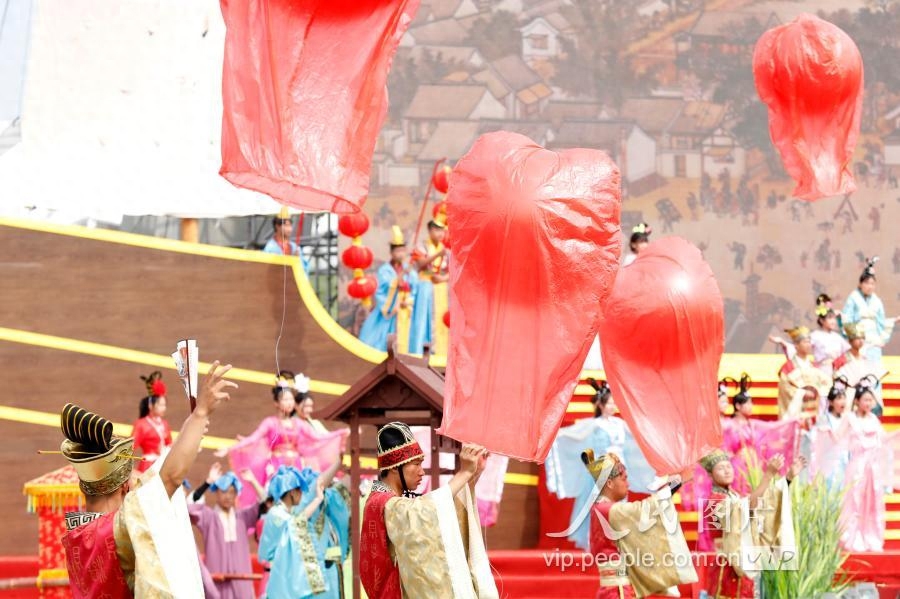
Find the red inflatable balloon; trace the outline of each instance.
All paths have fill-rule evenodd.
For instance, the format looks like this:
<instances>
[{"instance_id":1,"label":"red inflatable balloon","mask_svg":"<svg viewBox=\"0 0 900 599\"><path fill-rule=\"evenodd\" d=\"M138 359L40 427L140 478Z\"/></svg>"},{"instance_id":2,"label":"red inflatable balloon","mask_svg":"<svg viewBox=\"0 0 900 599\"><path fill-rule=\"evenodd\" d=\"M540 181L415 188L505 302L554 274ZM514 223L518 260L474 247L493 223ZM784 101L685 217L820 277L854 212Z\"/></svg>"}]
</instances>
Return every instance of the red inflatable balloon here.
<instances>
[{"instance_id":1,"label":"red inflatable balloon","mask_svg":"<svg viewBox=\"0 0 900 599\"><path fill-rule=\"evenodd\" d=\"M600 150L578 149L554 152L542 148L523 135L497 131L480 137L454 168L448 198L448 218L453 231L453 258L450 263L450 344L447 361L443 420L440 432L461 441L479 443L494 452L524 460L542 461L548 453L574 391L584 360L597 331L601 303L610 291L620 257L620 177L616 165Z\"/></svg>"},{"instance_id":2,"label":"red inflatable balloon","mask_svg":"<svg viewBox=\"0 0 900 599\"><path fill-rule=\"evenodd\" d=\"M763 34L756 44L753 59L753 72L759 96L769 109L770 135L781 156L785 168L797 184L794 197L809 200L853 192L856 188L850 168L850 164L860 129L863 88L863 65L860 53L852 39L835 25L811 15L803 14L791 23L774 28Z\"/></svg>"},{"instance_id":3,"label":"red inflatable balloon","mask_svg":"<svg viewBox=\"0 0 900 599\"><path fill-rule=\"evenodd\" d=\"M724 319L723 300L712 271L697 248L681 238L667 237L653 242L642 251L634 262L620 270L611 295L604 306L600 327L601 347L604 369L617 405L632 430L647 461L660 474L681 473L723 442L717 402L717 373L724 346Z\"/></svg>"},{"instance_id":4,"label":"red inflatable balloon","mask_svg":"<svg viewBox=\"0 0 900 599\"><path fill-rule=\"evenodd\" d=\"M308 211L356 212L363 204L368 192L371 161L378 132L387 110L386 81L392 57L420 2L415 0L220 0L227 29L223 74L222 176L235 185L262 192L287 205Z\"/></svg>"}]
</instances>

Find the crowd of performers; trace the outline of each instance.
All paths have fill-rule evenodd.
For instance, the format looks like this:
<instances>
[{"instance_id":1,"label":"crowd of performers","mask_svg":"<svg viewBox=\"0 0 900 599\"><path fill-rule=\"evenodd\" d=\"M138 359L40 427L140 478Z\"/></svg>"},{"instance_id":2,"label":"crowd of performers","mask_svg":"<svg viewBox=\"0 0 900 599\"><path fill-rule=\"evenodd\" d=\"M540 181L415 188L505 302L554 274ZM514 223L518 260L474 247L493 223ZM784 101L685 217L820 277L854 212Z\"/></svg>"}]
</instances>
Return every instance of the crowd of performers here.
<instances>
[{"instance_id":1,"label":"crowd of performers","mask_svg":"<svg viewBox=\"0 0 900 599\"><path fill-rule=\"evenodd\" d=\"M575 499L567 536L576 546L601 558L599 597L627 597L665 590L698 578L693 565L675 564L625 568L617 558L634 553L690 555L674 511L672 494L678 490L682 508L699 510L698 551L731 555L744 540L712 524L728 513L739 519L762 502L775 507L752 532L756 545L792 542L779 508L790 481L800 474L815 484L838 485L845 489L840 519L842 548L852 552L882 550L885 526L884 494L893 486L893 436L886 434L879 419L883 412L881 350L894 328L875 292L874 261L870 261L840 314L825 294L816 299L817 330L797 326L785 331L790 339L770 338L787 356L778 373L778 421L754 418L750 377L723 380L718 388L724 446L701 461L690 480L659 479L643 457L605 382L589 380L595 391L595 416L561 429L545 463L547 488L559 497ZM250 537L256 537L259 561L264 565L263 597L344 597L349 593L351 579L349 491L339 469L349 430L330 430L314 418L308 377L281 370L272 391L273 414L216 456L230 461L230 470L214 463L205 482L192 492L184 480L212 414L233 387L215 367L205 381L195 410L175 443L166 419L166 390L160 371L143 378L147 389L131 439L113 438L107 421L71 405L63 412L63 454L78 470L88 512L68 515L64 542L75 597L139 594L249 599L255 596ZM393 423L378 431L378 478L371 483L364 509L360 569L363 587L372 597L497 596L480 531L495 521L507 459L464 444L459 471L433 490L425 479L430 431ZM446 221L440 212L428 226L429 238L405 269L406 247L397 228L391 246L391 261L380 268L376 307L362 331L382 339L393 333L408 340L410 351L447 340L433 323L446 307ZM753 574L730 562L711 562L701 578L711 596L753 597ZM630 259L646 246L650 230L644 223L633 230ZM203 560L197 560L190 525L201 533ZM659 525L645 526L647 510L659 517ZM109 574L95 577L97 567Z\"/></svg>"},{"instance_id":2,"label":"crowd of performers","mask_svg":"<svg viewBox=\"0 0 900 599\"><path fill-rule=\"evenodd\" d=\"M440 210L427 225L427 238L409 255L406 241L400 228L394 225L390 245L390 259L379 267L376 274L377 278L374 307L363 324L358 337L375 349L386 350L389 335L395 335L401 352L413 354L422 354L427 344L432 354L447 355L449 329L448 290L450 250L447 244L447 223L445 211Z\"/></svg>"},{"instance_id":3,"label":"crowd of performers","mask_svg":"<svg viewBox=\"0 0 900 599\"><path fill-rule=\"evenodd\" d=\"M786 331L790 339L771 338L785 353L786 361L778 372L778 420L770 421L754 418L750 376L723 380L718 388L724 446L701 461L690 480L679 486L682 509L698 511L697 551L731 555L741 543L710 523L731 510L752 510L764 498L767 506L780 506L778 496L798 473L808 482L844 488L840 520L842 549L853 552L883 551L886 524L884 496L894 485L893 458L898 436L886 433L879 419L883 413L881 349L891 336L895 319L885 318L883 305L875 293L874 260L869 262L840 314L833 309L828 295L820 295L816 301L817 330L797 326ZM626 423L615 415L614 401L606 384L590 381L595 389L595 416L561 429L545 464L548 490L561 499L575 498L567 536L576 546L596 556L621 553L623 542L608 532L616 529L616 519L628 521L630 510L648 509L640 501L658 501L658 493L630 504L623 499L643 497L654 487L654 473L644 459ZM716 561L700 579L711 597L753 597L753 580L738 567ZM630 597L637 587L631 571L601 568L601 597ZM768 515L758 532L771 541L780 523ZM574 467L584 460L592 477ZM598 481L598 474L608 465L610 475ZM588 508L601 517L585 518Z\"/></svg>"},{"instance_id":4,"label":"crowd of performers","mask_svg":"<svg viewBox=\"0 0 900 599\"><path fill-rule=\"evenodd\" d=\"M349 477L340 472L348 429L329 430L312 416L314 406L307 377L282 370L272 391L274 414L263 419L257 429L215 455L230 462L230 469L213 463L205 481L194 490L184 477L195 459L211 413L218 408L234 384L223 379L227 368L215 368L204 380L196 407L175 442L165 417L166 389L160 371L143 378L148 394L141 400L132 438L113 437L111 422L70 404L62 413L63 454L77 469L88 510L67 515L67 532L64 538L73 597L126 596L193 597L244 599L259 597L309 597L338 598L352 596ZM478 586L476 597L497 597L482 540L482 526L495 522L507 459L464 444L460 457L461 471L442 477L441 486L433 490L423 474L432 456L417 442L417 436L430 442L430 431L395 422L378 431L378 478L368 480L360 568L363 585L370 597L401 598L430 596L471 595L460 586L459 569L472 569L465 584ZM251 536L256 542L264 575L254 574ZM203 542L195 547L192 526Z\"/></svg>"}]
</instances>

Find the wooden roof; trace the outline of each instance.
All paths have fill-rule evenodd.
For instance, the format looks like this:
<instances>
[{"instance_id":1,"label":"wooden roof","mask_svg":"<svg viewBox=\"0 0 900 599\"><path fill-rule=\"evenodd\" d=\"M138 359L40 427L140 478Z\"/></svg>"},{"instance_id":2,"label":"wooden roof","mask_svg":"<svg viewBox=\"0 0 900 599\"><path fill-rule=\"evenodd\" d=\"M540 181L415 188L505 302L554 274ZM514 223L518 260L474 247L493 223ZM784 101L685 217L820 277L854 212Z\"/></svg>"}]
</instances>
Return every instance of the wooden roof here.
<instances>
[{"instance_id":1,"label":"wooden roof","mask_svg":"<svg viewBox=\"0 0 900 599\"><path fill-rule=\"evenodd\" d=\"M387 358L364 375L340 397L316 416L325 420L349 420L352 412L359 409L370 411L405 410L430 410L442 415L444 376L429 366L427 356L421 358L397 353L392 340L389 345ZM413 392L412 394L400 393L379 393L378 388L388 382L397 383Z\"/></svg>"}]
</instances>

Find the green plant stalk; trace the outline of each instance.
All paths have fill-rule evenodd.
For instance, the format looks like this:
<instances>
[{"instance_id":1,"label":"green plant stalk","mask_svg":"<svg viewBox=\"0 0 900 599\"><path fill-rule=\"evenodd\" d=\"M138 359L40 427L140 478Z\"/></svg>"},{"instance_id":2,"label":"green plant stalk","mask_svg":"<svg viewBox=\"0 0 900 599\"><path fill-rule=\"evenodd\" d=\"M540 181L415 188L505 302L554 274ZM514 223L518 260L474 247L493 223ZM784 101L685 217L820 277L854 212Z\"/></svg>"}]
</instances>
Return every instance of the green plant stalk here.
<instances>
[{"instance_id":1,"label":"green plant stalk","mask_svg":"<svg viewBox=\"0 0 900 599\"><path fill-rule=\"evenodd\" d=\"M834 485L830 487L827 481L819 475L807 484L795 479L790 487L793 512L793 521L798 553L798 570L764 570L759 579L761 599L771 599L787 597L814 598L830 592L839 594L849 586L851 578L844 572L838 573L847 558L847 554L840 549L839 543L841 532L839 517L843 501L844 489Z\"/></svg>"}]
</instances>

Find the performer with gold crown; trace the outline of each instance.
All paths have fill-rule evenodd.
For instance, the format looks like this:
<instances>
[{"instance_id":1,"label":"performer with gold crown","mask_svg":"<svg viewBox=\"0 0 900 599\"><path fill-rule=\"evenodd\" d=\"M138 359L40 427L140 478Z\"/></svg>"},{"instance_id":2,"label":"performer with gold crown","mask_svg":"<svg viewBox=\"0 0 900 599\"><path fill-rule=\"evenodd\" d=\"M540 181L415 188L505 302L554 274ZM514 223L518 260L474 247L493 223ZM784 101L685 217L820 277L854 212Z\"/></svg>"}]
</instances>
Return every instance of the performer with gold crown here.
<instances>
[{"instance_id":1,"label":"performer with gold crown","mask_svg":"<svg viewBox=\"0 0 900 599\"><path fill-rule=\"evenodd\" d=\"M780 548L785 559L779 563L784 564L797 554L788 485L806 465L806 459L798 456L792 461L785 478L772 482L784 465L784 456L778 453L767 461L760 483L745 498L731 488L734 478L734 471L727 452L717 449L699 461L713 482L711 497L701 506L700 525L701 531L707 531L711 534L718 559L704 564L704 587L710 597L737 598L754 598L754 581L748 576L763 566L770 559L780 560L783 555L761 556L752 568L746 557L753 557L747 551L754 547Z\"/></svg>"},{"instance_id":2,"label":"performer with gold crown","mask_svg":"<svg viewBox=\"0 0 900 599\"><path fill-rule=\"evenodd\" d=\"M831 378L813 364L812 347L809 328L802 326L784 330L792 338L790 344L780 337L769 337L770 341L781 347L787 359L779 370L778 403L779 417L793 417L803 419L808 424L815 419L819 412L824 410L824 400L831 388Z\"/></svg>"},{"instance_id":3,"label":"performer with gold crown","mask_svg":"<svg viewBox=\"0 0 900 599\"><path fill-rule=\"evenodd\" d=\"M203 597L198 555L187 514L185 495L180 486L199 453L200 442L208 427L209 417L229 397L228 390L238 386L223 378L231 367L214 362L200 387L195 409L187 419L167 456L157 461L139 480L133 493L129 481L133 466L133 439L114 437L110 421L68 403L62 412L61 427L65 438L61 446L62 453L78 473L87 511L66 514L67 531L62 538L72 594L75 599L95 599L99 597Z\"/></svg>"},{"instance_id":4,"label":"performer with gold crown","mask_svg":"<svg viewBox=\"0 0 900 599\"><path fill-rule=\"evenodd\" d=\"M590 523L590 552L596 561L600 574L600 586L596 599L623 599L652 594L666 594L677 597L677 585L697 582L697 577L671 495L681 484L677 477L655 481L653 488L657 490L646 500L626 502L629 484L627 470L616 454L608 453L595 458L592 448L582 452L581 459L594 480L599 497L589 511Z\"/></svg>"},{"instance_id":5,"label":"performer with gold crown","mask_svg":"<svg viewBox=\"0 0 900 599\"><path fill-rule=\"evenodd\" d=\"M381 265L377 271L378 286L375 295L375 305L362 327L359 335L359 339L377 350L386 351L388 335L397 334L397 346L404 354L410 350L410 329L414 302L417 289L416 277L403 266L407 256L407 247L401 228L395 225L392 229L392 238L390 244L390 260Z\"/></svg>"},{"instance_id":6,"label":"performer with gold crown","mask_svg":"<svg viewBox=\"0 0 900 599\"><path fill-rule=\"evenodd\" d=\"M427 223L428 238L412 252L412 262L418 273L418 281L416 289L416 300L413 309L409 343L410 353L421 354L425 344L430 344L433 354L447 355L449 330L443 319L448 310L449 299L448 290L450 251L443 243L447 231L446 208L435 214L435 218Z\"/></svg>"},{"instance_id":7,"label":"performer with gold crown","mask_svg":"<svg viewBox=\"0 0 900 599\"><path fill-rule=\"evenodd\" d=\"M291 238L293 231L293 223L288 209L285 205L281 209L278 215L273 218L273 223L274 233L263 248L263 252L272 254L281 255L296 256L301 259L305 272L309 273L309 264L301 249Z\"/></svg>"},{"instance_id":8,"label":"performer with gold crown","mask_svg":"<svg viewBox=\"0 0 900 599\"><path fill-rule=\"evenodd\" d=\"M498 594L484 547L477 509L473 502L474 486L484 466L487 454L479 445L463 444L460 454L461 468L446 485L419 497L413 493L424 475L422 465L424 454L406 423L394 422L383 426L377 433L379 479L373 483L364 508L360 557L360 577L369 599L392 599L430 597L476 597L480 599L497 598Z\"/></svg>"}]
</instances>

